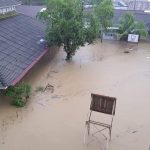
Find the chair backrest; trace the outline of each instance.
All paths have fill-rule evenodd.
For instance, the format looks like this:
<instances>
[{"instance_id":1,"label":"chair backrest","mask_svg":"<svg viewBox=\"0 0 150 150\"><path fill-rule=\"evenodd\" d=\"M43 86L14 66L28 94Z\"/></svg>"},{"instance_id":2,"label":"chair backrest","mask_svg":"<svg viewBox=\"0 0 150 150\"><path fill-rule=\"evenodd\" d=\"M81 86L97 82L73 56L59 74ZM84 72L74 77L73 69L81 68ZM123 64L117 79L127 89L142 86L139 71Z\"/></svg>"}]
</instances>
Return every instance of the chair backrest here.
<instances>
[{"instance_id":1,"label":"chair backrest","mask_svg":"<svg viewBox=\"0 0 150 150\"><path fill-rule=\"evenodd\" d=\"M91 97L91 101L90 110L93 111L99 112L111 115L115 115L116 102L116 98L115 97L111 97L102 95L94 94L92 92Z\"/></svg>"}]
</instances>

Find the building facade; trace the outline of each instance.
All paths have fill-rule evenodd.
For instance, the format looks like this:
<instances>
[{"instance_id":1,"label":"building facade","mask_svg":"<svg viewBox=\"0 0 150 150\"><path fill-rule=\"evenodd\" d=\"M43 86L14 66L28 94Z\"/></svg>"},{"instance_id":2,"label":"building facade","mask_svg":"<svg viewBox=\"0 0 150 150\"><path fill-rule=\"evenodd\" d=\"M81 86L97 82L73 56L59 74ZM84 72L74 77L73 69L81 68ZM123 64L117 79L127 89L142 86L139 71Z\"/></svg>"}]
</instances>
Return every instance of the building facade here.
<instances>
[{"instance_id":1,"label":"building facade","mask_svg":"<svg viewBox=\"0 0 150 150\"><path fill-rule=\"evenodd\" d=\"M16 6L19 5L20 5L20 3L13 0L0 0L0 15L5 15L3 14L9 13L15 11L16 11Z\"/></svg>"}]
</instances>

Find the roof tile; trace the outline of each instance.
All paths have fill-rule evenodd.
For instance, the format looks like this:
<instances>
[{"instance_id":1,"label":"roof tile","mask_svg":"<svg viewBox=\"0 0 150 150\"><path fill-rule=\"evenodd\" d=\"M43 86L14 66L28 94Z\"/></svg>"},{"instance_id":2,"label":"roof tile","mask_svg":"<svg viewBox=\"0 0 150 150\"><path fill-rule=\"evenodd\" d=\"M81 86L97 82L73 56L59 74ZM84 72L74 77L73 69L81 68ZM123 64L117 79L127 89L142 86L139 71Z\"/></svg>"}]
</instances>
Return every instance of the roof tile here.
<instances>
[{"instance_id":1,"label":"roof tile","mask_svg":"<svg viewBox=\"0 0 150 150\"><path fill-rule=\"evenodd\" d=\"M13 81L17 79L23 71L27 68L45 51L44 47L39 44L38 43L39 40L44 37L44 33L45 27L43 24L32 18L21 14L14 17L5 20L1 20L0 23L0 89L10 85L11 85Z\"/></svg>"}]
</instances>

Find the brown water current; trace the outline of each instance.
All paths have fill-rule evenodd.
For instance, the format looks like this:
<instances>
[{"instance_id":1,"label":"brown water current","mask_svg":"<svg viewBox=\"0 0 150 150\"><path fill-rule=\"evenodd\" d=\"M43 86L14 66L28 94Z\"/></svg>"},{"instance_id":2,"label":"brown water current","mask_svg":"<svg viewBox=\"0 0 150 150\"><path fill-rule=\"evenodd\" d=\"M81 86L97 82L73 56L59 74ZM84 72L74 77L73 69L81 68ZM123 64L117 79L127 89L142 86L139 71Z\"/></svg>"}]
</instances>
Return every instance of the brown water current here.
<instances>
[{"instance_id":1,"label":"brown water current","mask_svg":"<svg viewBox=\"0 0 150 150\"><path fill-rule=\"evenodd\" d=\"M83 144L85 125L85 121L89 110L90 100L90 94L94 93L117 97L117 102L116 113L113 124L112 135L112 140L109 146L109 150L148 150L150 145L150 44L142 42L138 45L134 45L120 42L110 41L105 41L101 44L98 40L94 45L87 45L79 50L70 62L65 62L65 52L61 49L53 59L50 58L50 54L48 54L27 74L24 80L32 85L33 92L27 104L24 108L16 108L10 105L10 100L0 96L0 150L102 150L104 145L104 141L101 137L99 141L95 139L87 145ZM43 91L36 91L39 89L43 89ZM124 53L124 51L129 51L129 53Z\"/></svg>"}]
</instances>

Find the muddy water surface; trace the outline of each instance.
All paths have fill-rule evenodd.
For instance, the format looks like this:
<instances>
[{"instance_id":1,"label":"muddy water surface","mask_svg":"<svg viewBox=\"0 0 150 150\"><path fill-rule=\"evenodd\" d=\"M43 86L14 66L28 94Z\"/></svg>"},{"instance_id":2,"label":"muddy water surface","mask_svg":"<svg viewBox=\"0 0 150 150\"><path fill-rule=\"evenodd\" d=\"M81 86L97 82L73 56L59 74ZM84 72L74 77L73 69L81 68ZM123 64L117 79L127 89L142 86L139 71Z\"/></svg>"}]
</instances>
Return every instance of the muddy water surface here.
<instances>
[{"instance_id":1,"label":"muddy water surface","mask_svg":"<svg viewBox=\"0 0 150 150\"><path fill-rule=\"evenodd\" d=\"M28 104L23 108L15 108L9 104L9 101L2 97L0 99L0 150L81 150L102 150L105 143L102 137L98 137L87 145L83 144L85 126L85 122L90 103L90 94L95 93L117 97L117 104L116 113L113 126L112 140L109 147L110 150L148 150L150 143L150 91L150 45L147 43L141 43L137 46L131 45L124 43L104 41L102 44L98 41L95 45L88 45L80 49L69 63L65 61L65 53L61 49L53 60L50 60L48 55L30 71L24 79L26 81L32 84L33 92ZM36 91L39 87L45 91ZM123 53L128 50L131 53Z\"/></svg>"}]
</instances>

